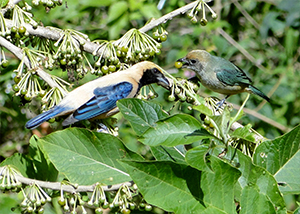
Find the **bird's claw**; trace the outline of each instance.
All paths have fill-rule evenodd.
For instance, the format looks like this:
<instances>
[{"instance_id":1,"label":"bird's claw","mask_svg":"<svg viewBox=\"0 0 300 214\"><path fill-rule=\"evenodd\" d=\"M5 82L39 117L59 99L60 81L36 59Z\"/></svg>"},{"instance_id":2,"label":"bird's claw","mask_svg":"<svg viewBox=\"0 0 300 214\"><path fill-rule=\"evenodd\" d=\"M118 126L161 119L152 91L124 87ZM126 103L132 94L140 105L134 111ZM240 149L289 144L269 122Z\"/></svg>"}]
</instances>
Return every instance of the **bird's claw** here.
<instances>
[{"instance_id":1,"label":"bird's claw","mask_svg":"<svg viewBox=\"0 0 300 214\"><path fill-rule=\"evenodd\" d=\"M226 100L226 98L223 99L216 103L217 108L216 109L217 112L222 106L225 102Z\"/></svg>"}]
</instances>

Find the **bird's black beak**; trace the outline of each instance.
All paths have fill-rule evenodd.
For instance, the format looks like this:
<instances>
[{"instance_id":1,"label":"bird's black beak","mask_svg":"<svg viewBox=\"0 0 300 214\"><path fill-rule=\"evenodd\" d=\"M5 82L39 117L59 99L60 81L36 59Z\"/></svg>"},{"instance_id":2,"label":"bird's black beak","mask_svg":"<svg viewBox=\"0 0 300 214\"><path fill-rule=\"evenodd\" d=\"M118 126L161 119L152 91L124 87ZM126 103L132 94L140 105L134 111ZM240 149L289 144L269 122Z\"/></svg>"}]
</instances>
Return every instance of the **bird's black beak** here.
<instances>
[{"instance_id":1,"label":"bird's black beak","mask_svg":"<svg viewBox=\"0 0 300 214\"><path fill-rule=\"evenodd\" d=\"M181 62L182 63L182 67L185 67L189 65L189 64L188 60L184 57L185 58L181 58L177 60L177 62Z\"/></svg>"},{"instance_id":2,"label":"bird's black beak","mask_svg":"<svg viewBox=\"0 0 300 214\"><path fill-rule=\"evenodd\" d=\"M161 76L157 78L157 84L158 84L165 88L169 90L170 88L170 84L168 80L165 76Z\"/></svg>"}]
</instances>

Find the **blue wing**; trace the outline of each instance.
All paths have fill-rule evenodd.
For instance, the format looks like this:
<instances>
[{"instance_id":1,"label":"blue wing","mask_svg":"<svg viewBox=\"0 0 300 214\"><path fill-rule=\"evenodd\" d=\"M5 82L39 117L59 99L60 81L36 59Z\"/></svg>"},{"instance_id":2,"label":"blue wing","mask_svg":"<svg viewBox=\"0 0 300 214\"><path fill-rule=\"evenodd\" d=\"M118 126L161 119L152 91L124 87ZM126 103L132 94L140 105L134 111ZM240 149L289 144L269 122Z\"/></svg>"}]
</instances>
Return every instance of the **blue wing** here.
<instances>
[{"instance_id":1,"label":"blue wing","mask_svg":"<svg viewBox=\"0 0 300 214\"><path fill-rule=\"evenodd\" d=\"M219 80L225 84L231 86L244 84L247 85L251 84L252 80L245 74L243 70L242 70L236 66L232 66L232 67L225 68L217 70L216 71L216 75Z\"/></svg>"},{"instance_id":2,"label":"blue wing","mask_svg":"<svg viewBox=\"0 0 300 214\"><path fill-rule=\"evenodd\" d=\"M94 96L87 102L83 105L78 108L73 114L74 118L78 120L84 120L92 118L104 113L108 112L116 107L116 102L121 99L125 98L129 95L133 88L132 84L128 82L122 82L115 85L114 85L103 87L96 88L94 91Z\"/></svg>"}]
</instances>

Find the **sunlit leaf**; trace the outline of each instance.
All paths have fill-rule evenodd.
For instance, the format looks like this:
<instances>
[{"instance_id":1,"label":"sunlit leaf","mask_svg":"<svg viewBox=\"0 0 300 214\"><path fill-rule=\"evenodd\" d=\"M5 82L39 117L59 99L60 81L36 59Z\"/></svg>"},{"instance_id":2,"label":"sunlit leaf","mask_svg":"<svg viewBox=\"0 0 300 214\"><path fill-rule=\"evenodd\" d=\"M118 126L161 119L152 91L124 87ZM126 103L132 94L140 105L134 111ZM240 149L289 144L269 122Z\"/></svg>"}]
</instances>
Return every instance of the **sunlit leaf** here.
<instances>
[{"instance_id":1,"label":"sunlit leaf","mask_svg":"<svg viewBox=\"0 0 300 214\"><path fill-rule=\"evenodd\" d=\"M188 134L190 134L196 130L201 128L201 123L193 117L189 115L181 114L177 114L166 119L160 120L154 128L150 128L144 133L140 139L140 141L147 145L152 146L164 145L165 146L173 146L185 144L189 144L199 140L200 138L199 136L195 136L187 137Z\"/></svg>"},{"instance_id":2,"label":"sunlit leaf","mask_svg":"<svg viewBox=\"0 0 300 214\"><path fill-rule=\"evenodd\" d=\"M203 196L199 184L200 172L185 165L177 164L173 162L131 162L127 161L123 163L134 182L139 186L139 190L147 202L151 204L162 208L167 211L177 213L198 213L204 210L204 206L200 203Z\"/></svg>"},{"instance_id":3,"label":"sunlit leaf","mask_svg":"<svg viewBox=\"0 0 300 214\"><path fill-rule=\"evenodd\" d=\"M130 180L130 177L124 168L118 161L118 159L130 159L141 160L141 158L127 149L119 139L109 134L93 132L84 129L70 128L62 131L58 131L49 135L42 139L38 139L38 143L42 148L59 172L64 174L71 182L83 185L90 185L97 182L102 182L106 184L114 184L124 182Z\"/></svg>"},{"instance_id":4,"label":"sunlit leaf","mask_svg":"<svg viewBox=\"0 0 300 214\"><path fill-rule=\"evenodd\" d=\"M127 119L130 123L134 131L139 135L140 135L145 132L145 131L151 127L155 127L157 121L166 118L168 115L164 112L162 110L160 105L138 99L122 99L117 102L117 105L120 111L123 115L125 119Z\"/></svg>"},{"instance_id":5,"label":"sunlit leaf","mask_svg":"<svg viewBox=\"0 0 300 214\"><path fill-rule=\"evenodd\" d=\"M169 147L161 146L151 147L151 151L153 155L157 161L172 161L183 164L186 164L185 159L185 152L187 151L182 151L183 148L185 150L184 146L180 145L179 146L173 147ZM182 147L182 149L181 149L177 147Z\"/></svg>"},{"instance_id":6,"label":"sunlit leaf","mask_svg":"<svg viewBox=\"0 0 300 214\"><path fill-rule=\"evenodd\" d=\"M199 146L189 150L186 155L186 160L189 165L201 171L205 171L212 172L208 165L208 160L207 158L209 150L209 146L205 145L201 145Z\"/></svg>"},{"instance_id":7,"label":"sunlit leaf","mask_svg":"<svg viewBox=\"0 0 300 214\"><path fill-rule=\"evenodd\" d=\"M250 131L251 127L251 125L249 124L243 127L241 127L233 131L230 135L232 138L239 138L252 142L256 141L255 140L254 134Z\"/></svg>"},{"instance_id":8,"label":"sunlit leaf","mask_svg":"<svg viewBox=\"0 0 300 214\"><path fill-rule=\"evenodd\" d=\"M276 177L277 182L286 184L284 186L280 186L280 190L284 193L289 193L300 194L300 184L299 186L300 173L294 173L299 170L300 166L300 126L298 126L288 133L282 136L270 141L266 141L259 145L255 151L253 158L255 164L265 168L272 174Z\"/></svg>"},{"instance_id":9,"label":"sunlit leaf","mask_svg":"<svg viewBox=\"0 0 300 214\"><path fill-rule=\"evenodd\" d=\"M239 171L242 173L238 181L242 192L246 191L250 191L251 195L252 194L256 193L248 188L253 188L259 195L263 195L266 197L261 200L267 200L277 209L279 213L286 212L285 208L285 204L282 195L281 195L276 181L274 177L265 169L259 166L253 165L251 158L247 156L237 149L230 147L229 146L226 154L225 159L229 160L237 166ZM246 195L249 193L245 193ZM243 200L245 199L240 199Z\"/></svg>"},{"instance_id":10,"label":"sunlit leaf","mask_svg":"<svg viewBox=\"0 0 300 214\"><path fill-rule=\"evenodd\" d=\"M211 206L219 209L228 213L235 213L236 207L234 197L234 188L241 174L237 169L224 162L220 159L214 156L210 157L212 171L203 171L201 175L201 181L200 185L204 195L204 202L206 206Z\"/></svg>"}]
</instances>

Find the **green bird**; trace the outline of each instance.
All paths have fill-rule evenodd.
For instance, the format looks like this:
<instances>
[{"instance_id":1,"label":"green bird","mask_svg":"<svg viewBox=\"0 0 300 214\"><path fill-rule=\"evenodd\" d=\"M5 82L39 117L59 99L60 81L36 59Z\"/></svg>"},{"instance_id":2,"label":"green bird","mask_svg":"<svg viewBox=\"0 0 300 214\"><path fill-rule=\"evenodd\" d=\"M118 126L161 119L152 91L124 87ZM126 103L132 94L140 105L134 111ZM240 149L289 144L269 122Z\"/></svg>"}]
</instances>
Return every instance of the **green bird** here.
<instances>
[{"instance_id":1,"label":"green bird","mask_svg":"<svg viewBox=\"0 0 300 214\"><path fill-rule=\"evenodd\" d=\"M207 88L213 91L226 95L225 98L218 103L218 107L221 107L227 98L231 95L246 92L257 95L270 102L270 98L268 97L261 91L252 85L252 80L246 75L244 71L229 61L223 58L211 55L211 54L203 50L193 50L184 57L176 61L182 63L182 68L186 68L195 72L201 83Z\"/></svg>"}]
</instances>

